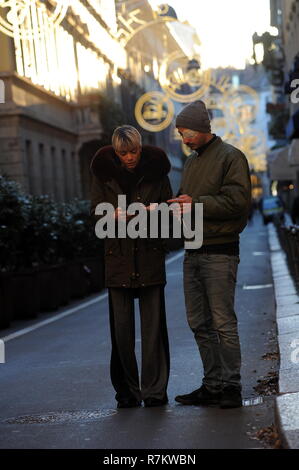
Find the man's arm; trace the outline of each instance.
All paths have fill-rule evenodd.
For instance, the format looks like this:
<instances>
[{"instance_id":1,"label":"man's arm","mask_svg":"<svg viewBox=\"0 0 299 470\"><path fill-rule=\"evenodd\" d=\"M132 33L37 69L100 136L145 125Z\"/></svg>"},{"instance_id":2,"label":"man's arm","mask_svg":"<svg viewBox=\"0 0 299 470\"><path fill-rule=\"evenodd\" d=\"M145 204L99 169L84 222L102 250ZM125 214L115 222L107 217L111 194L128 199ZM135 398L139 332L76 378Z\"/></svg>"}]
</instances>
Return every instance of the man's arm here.
<instances>
[{"instance_id":1,"label":"man's arm","mask_svg":"<svg viewBox=\"0 0 299 470\"><path fill-rule=\"evenodd\" d=\"M205 218L216 218L224 220L233 218L237 218L245 214L249 209L251 198L251 187L250 174L247 159L241 152L229 162L224 175L222 187L217 195L204 195L192 201L194 203L198 202L204 204L203 209Z\"/></svg>"}]
</instances>

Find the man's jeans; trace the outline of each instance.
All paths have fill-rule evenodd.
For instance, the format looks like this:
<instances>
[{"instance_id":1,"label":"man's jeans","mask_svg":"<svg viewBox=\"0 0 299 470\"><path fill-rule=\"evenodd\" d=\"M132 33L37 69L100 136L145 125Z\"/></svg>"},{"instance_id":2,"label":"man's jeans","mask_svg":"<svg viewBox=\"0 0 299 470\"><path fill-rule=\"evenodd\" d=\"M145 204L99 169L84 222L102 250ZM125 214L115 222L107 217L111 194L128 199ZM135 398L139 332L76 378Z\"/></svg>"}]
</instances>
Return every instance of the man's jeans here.
<instances>
[{"instance_id":1,"label":"man's jeans","mask_svg":"<svg viewBox=\"0 0 299 470\"><path fill-rule=\"evenodd\" d=\"M203 384L212 392L220 391L224 387L230 385L234 386L241 390L240 376L241 356L236 315L234 309L234 299L237 271L239 260L238 256L219 254L203 254L190 251L185 253L184 266L184 292L188 323L193 332L199 348L204 370Z\"/></svg>"}]
</instances>

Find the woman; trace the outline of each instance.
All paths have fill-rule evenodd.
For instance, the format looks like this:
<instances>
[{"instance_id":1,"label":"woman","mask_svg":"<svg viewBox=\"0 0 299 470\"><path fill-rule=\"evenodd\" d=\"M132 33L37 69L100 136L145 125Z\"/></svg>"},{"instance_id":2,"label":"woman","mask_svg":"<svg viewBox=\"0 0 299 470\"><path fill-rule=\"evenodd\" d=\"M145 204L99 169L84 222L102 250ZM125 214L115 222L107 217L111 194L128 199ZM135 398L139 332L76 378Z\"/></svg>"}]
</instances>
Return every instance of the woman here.
<instances>
[{"instance_id":1,"label":"woman","mask_svg":"<svg viewBox=\"0 0 299 470\"><path fill-rule=\"evenodd\" d=\"M165 268L165 252L162 239L141 238L105 238L105 282L109 292L109 306L112 349L110 369L112 383L116 391L117 408L140 406L142 399L146 407L163 405L168 402L167 389L169 374L169 351L164 298L164 287L166 283ZM91 170L93 174L92 192L91 196L92 204L91 210L94 215L97 204L104 202L112 204L115 209L114 216L116 221L128 220L128 215L118 207L118 196L125 195L127 204L138 202L149 208L149 204L164 202L172 196L172 192L168 176L170 164L165 152L159 148L151 146L142 146L141 136L135 127L126 125L116 128L112 138L112 145L101 148L94 157L91 164ZM141 321L142 369L140 388L135 348L134 298L138 296Z\"/></svg>"}]
</instances>

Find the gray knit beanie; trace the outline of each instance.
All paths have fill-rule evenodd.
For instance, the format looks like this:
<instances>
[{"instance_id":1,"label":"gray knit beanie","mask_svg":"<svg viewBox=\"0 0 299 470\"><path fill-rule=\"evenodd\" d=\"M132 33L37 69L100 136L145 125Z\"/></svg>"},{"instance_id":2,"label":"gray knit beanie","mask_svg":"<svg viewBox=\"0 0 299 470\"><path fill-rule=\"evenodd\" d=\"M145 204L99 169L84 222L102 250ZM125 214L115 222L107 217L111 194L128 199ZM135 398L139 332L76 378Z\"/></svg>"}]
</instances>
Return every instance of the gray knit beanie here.
<instances>
[{"instance_id":1,"label":"gray knit beanie","mask_svg":"<svg viewBox=\"0 0 299 470\"><path fill-rule=\"evenodd\" d=\"M176 121L176 127L180 127L197 131L204 133L210 133L211 131L210 118L204 102L200 100L191 103L184 107L181 111L177 116Z\"/></svg>"}]
</instances>

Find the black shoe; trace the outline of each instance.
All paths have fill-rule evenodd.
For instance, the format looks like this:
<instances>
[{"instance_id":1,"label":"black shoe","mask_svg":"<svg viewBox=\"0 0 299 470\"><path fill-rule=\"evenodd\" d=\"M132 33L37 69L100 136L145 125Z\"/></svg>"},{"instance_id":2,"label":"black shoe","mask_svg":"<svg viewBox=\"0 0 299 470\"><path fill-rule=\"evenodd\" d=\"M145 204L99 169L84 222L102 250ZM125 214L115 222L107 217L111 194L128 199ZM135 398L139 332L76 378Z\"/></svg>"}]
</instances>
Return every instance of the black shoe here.
<instances>
[{"instance_id":1,"label":"black shoe","mask_svg":"<svg viewBox=\"0 0 299 470\"><path fill-rule=\"evenodd\" d=\"M212 393L206 389L205 385L202 385L199 389L195 390L189 394L176 396L175 399L178 402L184 405L192 405L201 406L216 405L220 403L221 396L221 392Z\"/></svg>"},{"instance_id":2,"label":"black shoe","mask_svg":"<svg viewBox=\"0 0 299 470\"><path fill-rule=\"evenodd\" d=\"M117 408L130 408L137 407L141 406L141 402L135 399L128 399L126 400L122 400L118 401L117 406Z\"/></svg>"},{"instance_id":3,"label":"black shoe","mask_svg":"<svg viewBox=\"0 0 299 470\"><path fill-rule=\"evenodd\" d=\"M144 406L147 407L153 407L166 405L168 403L168 399L166 398L162 399L152 398L147 398L145 399L144 400Z\"/></svg>"},{"instance_id":4,"label":"black shoe","mask_svg":"<svg viewBox=\"0 0 299 470\"><path fill-rule=\"evenodd\" d=\"M236 387L232 386L228 386L223 389L221 398L220 403L220 407L224 409L229 408L235 408L242 407L242 400L241 391Z\"/></svg>"}]
</instances>

